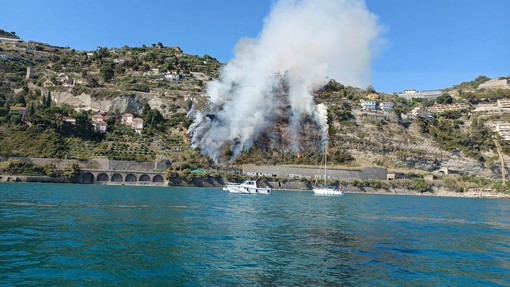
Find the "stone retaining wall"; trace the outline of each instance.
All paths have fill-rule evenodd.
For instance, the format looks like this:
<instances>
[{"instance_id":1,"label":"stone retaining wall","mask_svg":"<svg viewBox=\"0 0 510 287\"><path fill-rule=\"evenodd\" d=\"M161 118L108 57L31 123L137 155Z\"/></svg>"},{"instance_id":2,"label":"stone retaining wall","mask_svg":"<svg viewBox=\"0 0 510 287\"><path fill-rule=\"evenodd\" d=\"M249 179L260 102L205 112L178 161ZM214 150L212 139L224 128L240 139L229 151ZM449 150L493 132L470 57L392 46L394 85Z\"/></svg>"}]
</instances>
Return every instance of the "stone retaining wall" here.
<instances>
[{"instance_id":1,"label":"stone retaining wall","mask_svg":"<svg viewBox=\"0 0 510 287\"><path fill-rule=\"evenodd\" d=\"M289 178L293 179L306 178L310 179L323 178L324 176L324 171L318 168L283 166L262 166L247 165L243 166L243 173L255 176L255 174L250 174L251 173L255 173L258 175L262 175L267 176L268 174L280 178ZM345 181L360 180L387 180L387 168L367 168L359 170L337 169L330 168L327 172L328 180L341 180Z\"/></svg>"},{"instance_id":2,"label":"stone retaining wall","mask_svg":"<svg viewBox=\"0 0 510 287\"><path fill-rule=\"evenodd\" d=\"M10 158L0 157L0 162L10 160L18 160L42 166L49 164L54 164L57 168L62 170L69 167L75 163L79 164L81 169L90 170L101 170L124 171L151 172L158 170L162 170L166 168L166 164L163 162L142 162L130 161L110 160L103 158L97 158L90 160L84 160L82 161L74 159L37 158L21 157L12 157Z\"/></svg>"}]
</instances>

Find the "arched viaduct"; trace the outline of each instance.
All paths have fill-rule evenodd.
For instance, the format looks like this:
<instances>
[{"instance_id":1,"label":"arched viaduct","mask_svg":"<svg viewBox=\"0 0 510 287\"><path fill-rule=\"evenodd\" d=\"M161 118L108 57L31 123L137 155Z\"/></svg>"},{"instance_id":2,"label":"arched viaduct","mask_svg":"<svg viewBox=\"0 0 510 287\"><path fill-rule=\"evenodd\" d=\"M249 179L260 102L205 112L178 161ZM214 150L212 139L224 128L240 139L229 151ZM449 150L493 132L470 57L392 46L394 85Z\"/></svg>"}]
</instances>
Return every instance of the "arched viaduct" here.
<instances>
[{"instance_id":1,"label":"arched viaduct","mask_svg":"<svg viewBox=\"0 0 510 287\"><path fill-rule=\"evenodd\" d=\"M80 183L87 184L120 184L145 185L167 185L167 182L164 177L163 173L148 172L118 171L109 171L87 170L81 170L80 175Z\"/></svg>"}]
</instances>

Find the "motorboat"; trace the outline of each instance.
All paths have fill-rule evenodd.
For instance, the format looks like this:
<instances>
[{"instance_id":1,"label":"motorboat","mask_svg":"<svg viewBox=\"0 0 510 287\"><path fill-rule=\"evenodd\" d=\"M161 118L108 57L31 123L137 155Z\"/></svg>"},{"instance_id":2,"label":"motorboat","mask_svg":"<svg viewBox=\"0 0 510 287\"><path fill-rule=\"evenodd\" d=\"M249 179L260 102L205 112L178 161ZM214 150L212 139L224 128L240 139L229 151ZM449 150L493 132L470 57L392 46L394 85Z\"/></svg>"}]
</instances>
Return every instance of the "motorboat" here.
<instances>
[{"instance_id":1,"label":"motorboat","mask_svg":"<svg viewBox=\"0 0 510 287\"><path fill-rule=\"evenodd\" d=\"M225 191L229 191L228 189L228 185L236 185L236 186L240 185L240 183L226 182L224 186L223 184L222 190Z\"/></svg>"},{"instance_id":2,"label":"motorboat","mask_svg":"<svg viewBox=\"0 0 510 287\"><path fill-rule=\"evenodd\" d=\"M267 195L271 194L272 190L271 188L267 188L259 187L256 180L247 180L240 184L227 184L226 186L228 190L230 193L241 194L258 194Z\"/></svg>"}]
</instances>

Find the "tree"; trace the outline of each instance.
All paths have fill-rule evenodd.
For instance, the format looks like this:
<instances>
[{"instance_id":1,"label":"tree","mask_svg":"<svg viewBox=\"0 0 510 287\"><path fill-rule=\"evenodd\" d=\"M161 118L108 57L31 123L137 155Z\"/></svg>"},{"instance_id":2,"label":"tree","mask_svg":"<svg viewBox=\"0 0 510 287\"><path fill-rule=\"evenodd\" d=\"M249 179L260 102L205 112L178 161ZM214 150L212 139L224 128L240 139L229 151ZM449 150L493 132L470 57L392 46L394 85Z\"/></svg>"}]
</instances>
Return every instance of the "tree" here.
<instances>
[{"instance_id":1,"label":"tree","mask_svg":"<svg viewBox=\"0 0 510 287\"><path fill-rule=\"evenodd\" d=\"M331 80L321 89L326 92L331 92L340 91L344 89L344 87L343 85L339 83L334 80Z\"/></svg>"},{"instance_id":2,"label":"tree","mask_svg":"<svg viewBox=\"0 0 510 287\"><path fill-rule=\"evenodd\" d=\"M73 179L80 174L80 167L78 163L72 163L71 166L65 169L63 175L71 179Z\"/></svg>"},{"instance_id":3,"label":"tree","mask_svg":"<svg viewBox=\"0 0 510 287\"><path fill-rule=\"evenodd\" d=\"M480 75L482 76L478 76L473 82L473 87L477 88L479 85L490 80L490 78Z\"/></svg>"},{"instance_id":4,"label":"tree","mask_svg":"<svg viewBox=\"0 0 510 287\"><path fill-rule=\"evenodd\" d=\"M26 114L28 118L32 117L36 112L36 110L34 106L34 103L32 102L28 104L27 110Z\"/></svg>"},{"instance_id":5,"label":"tree","mask_svg":"<svg viewBox=\"0 0 510 287\"><path fill-rule=\"evenodd\" d=\"M110 63L106 63L101 66L99 74L100 74L102 80L106 82L109 82L112 78L113 80L114 74L115 72L112 64Z\"/></svg>"},{"instance_id":6,"label":"tree","mask_svg":"<svg viewBox=\"0 0 510 287\"><path fill-rule=\"evenodd\" d=\"M51 95L49 91L48 92L47 94L42 96L41 105L41 106L43 109L51 107Z\"/></svg>"},{"instance_id":7,"label":"tree","mask_svg":"<svg viewBox=\"0 0 510 287\"><path fill-rule=\"evenodd\" d=\"M76 120L76 125L73 130L73 134L83 139L87 139L91 138L94 134L93 130L92 125L89 118L87 113L82 111L77 113L73 114L73 116Z\"/></svg>"},{"instance_id":8,"label":"tree","mask_svg":"<svg viewBox=\"0 0 510 287\"><path fill-rule=\"evenodd\" d=\"M11 116L10 114L9 122L12 124L22 124L23 122L23 116L20 114L12 114Z\"/></svg>"},{"instance_id":9,"label":"tree","mask_svg":"<svg viewBox=\"0 0 510 287\"><path fill-rule=\"evenodd\" d=\"M149 128L156 128L159 124L163 122L164 119L159 110L153 109L151 109L149 104L147 103L143 105L142 112L142 117Z\"/></svg>"},{"instance_id":10,"label":"tree","mask_svg":"<svg viewBox=\"0 0 510 287\"><path fill-rule=\"evenodd\" d=\"M62 176L62 171L58 169L57 168L54 164L46 164L44 167L44 171L47 176L54 177L58 177Z\"/></svg>"},{"instance_id":11,"label":"tree","mask_svg":"<svg viewBox=\"0 0 510 287\"><path fill-rule=\"evenodd\" d=\"M145 103L142 108L142 112L141 113L142 117L145 117L151 110L151 108L149 104L147 103Z\"/></svg>"},{"instance_id":12,"label":"tree","mask_svg":"<svg viewBox=\"0 0 510 287\"><path fill-rule=\"evenodd\" d=\"M435 99L437 104L452 104L453 102L453 98L448 94L444 94Z\"/></svg>"},{"instance_id":13,"label":"tree","mask_svg":"<svg viewBox=\"0 0 510 287\"><path fill-rule=\"evenodd\" d=\"M15 104L17 105L26 106L26 102L25 97L23 94L24 93L20 93L16 95L16 102Z\"/></svg>"},{"instance_id":14,"label":"tree","mask_svg":"<svg viewBox=\"0 0 510 287\"><path fill-rule=\"evenodd\" d=\"M428 191L429 187L426 181L422 178L417 178L414 180L415 186L415 190L421 193Z\"/></svg>"},{"instance_id":15,"label":"tree","mask_svg":"<svg viewBox=\"0 0 510 287\"><path fill-rule=\"evenodd\" d=\"M95 57L99 60L102 60L103 58L107 58L111 55L106 47L102 47L98 46L98 48L94 53Z\"/></svg>"}]
</instances>

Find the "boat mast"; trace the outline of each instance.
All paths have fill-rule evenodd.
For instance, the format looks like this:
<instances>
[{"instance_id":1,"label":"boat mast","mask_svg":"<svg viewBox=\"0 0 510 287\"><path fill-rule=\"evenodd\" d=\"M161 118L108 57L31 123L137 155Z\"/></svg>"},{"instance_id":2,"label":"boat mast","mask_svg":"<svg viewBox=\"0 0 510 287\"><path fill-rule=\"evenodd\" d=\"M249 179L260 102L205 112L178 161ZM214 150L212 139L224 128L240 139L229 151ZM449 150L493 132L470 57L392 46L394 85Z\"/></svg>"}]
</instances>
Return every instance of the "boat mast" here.
<instances>
[{"instance_id":1,"label":"boat mast","mask_svg":"<svg viewBox=\"0 0 510 287\"><path fill-rule=\"evenodd\" d=\"M324 164L325 162L324 169L324 187L328 186L327 185L327 159L326 155L327 151L327 147L325 147L324 150Z\"/></svg>"}]
</instances>

